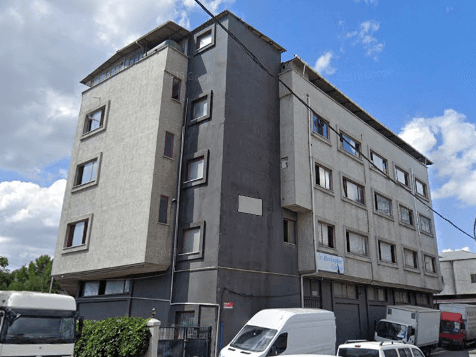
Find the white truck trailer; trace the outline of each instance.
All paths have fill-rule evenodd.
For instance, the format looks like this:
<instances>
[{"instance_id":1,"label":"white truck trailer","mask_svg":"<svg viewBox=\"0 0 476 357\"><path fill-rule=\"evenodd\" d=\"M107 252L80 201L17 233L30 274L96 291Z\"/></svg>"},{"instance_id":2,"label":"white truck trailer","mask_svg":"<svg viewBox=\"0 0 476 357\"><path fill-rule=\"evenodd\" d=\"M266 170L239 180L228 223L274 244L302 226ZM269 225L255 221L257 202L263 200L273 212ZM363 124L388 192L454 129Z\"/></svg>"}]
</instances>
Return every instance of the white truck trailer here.
<instances>
[{"instance_id":1,"label":"white truck trailer","mask_svg":"<svg viewBox=\"0 0 476 357\"><path fill-rule=\"evenodd\" d=\"M440 304L439 308L441 312L440 335L440 344L443 346L457 346L464 349L466 345L474 344L476 341L476 305L462 304Z\"/></svg>"},{"instance_id":2,"label":"white truck trailer","mask_svg":"<svg viewBox=\"0 0 476 357\"><path fill-rule=\"evenodd\" d=\"M78 317L76 310L76 303L73 297L64 295L28 292L0 291L0 356L73 356L75 340L79 337L81 331L75 332L76 321L79 321L80 331L83 319Z\"/></svg>"},{"instance_id":3,"label":"white truck trailer","mask_svg":"<svg viewBox=\"0 0 476 357\"><path fill-rule=\"evenodd\" d=\"M428 357L431 353L431 349L435 348L438 344L439 338L440 311L433 309L418 306L404 305L398 305L394 306L387 306L386 318L379 321L375 334L375 341L400 341L418 346Z\"/></svg>"}]
</instances>

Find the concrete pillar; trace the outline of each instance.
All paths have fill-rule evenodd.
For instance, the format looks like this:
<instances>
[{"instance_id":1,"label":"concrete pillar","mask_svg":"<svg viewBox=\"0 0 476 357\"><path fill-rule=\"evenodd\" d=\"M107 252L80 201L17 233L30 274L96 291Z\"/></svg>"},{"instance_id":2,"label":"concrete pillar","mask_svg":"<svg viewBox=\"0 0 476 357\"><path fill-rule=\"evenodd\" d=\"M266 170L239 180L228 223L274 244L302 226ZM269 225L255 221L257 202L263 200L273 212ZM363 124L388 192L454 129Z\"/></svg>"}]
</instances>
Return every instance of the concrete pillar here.
<instances>
[{"instance_id":1,"label":"concrete pillar","mask_svg":"<svg viewBox=\"0 0 476 357\"><path fill-rule=\"evenodd\" d=\"M161 321L158 320L153 317L152 316L147 323L148 328L149 327L151 333L150 344L149 342L149 347L145 355L145 357L157 357L158 344L159 334L159 329L161 325Z\"/></svg>"}]
</instances>

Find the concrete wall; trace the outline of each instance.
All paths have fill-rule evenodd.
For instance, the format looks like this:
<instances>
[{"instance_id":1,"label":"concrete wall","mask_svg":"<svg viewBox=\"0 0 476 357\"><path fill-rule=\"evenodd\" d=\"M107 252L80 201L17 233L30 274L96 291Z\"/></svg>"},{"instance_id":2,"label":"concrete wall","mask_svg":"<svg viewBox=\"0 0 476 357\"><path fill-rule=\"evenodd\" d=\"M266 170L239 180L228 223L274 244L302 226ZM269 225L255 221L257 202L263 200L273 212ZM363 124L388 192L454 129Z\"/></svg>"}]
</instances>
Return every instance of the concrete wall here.
<instances>
[{"instance_id":1,"label":"concrete wall","mask_svg":"<svg viewBox=\"0 0 476 357\"><path fill-rule=\"evenodd\" d=\"M471 274L476 274L476 259L465 259L463 260L444 260L439 263L442 271L442 275L444 279L444 288L439 295L461 295L476 294L476 283L471 283Z\"/></svg>"},{"instance_id":2,"label":"concrete wall","mask_svg":"<svg viewBox=\"0 0 476 357\"><path fill-rule=\"evenodd\" d=\"M396 185L387 179L362 158L354 157L342 149L338 135L331 131L329 141L316 134L311 135L313 162L332 170L333 189L329 191L313 184L316 223L320 220L335 225L336 247L332 249L320 247L319 250L327 253L345 257L345 278L410 288L421 288L436 291L440 289L439 269L437 275L424 271L424 254L431 256L438 260L437 244L435 234L429 235L418 230L418 214L421 213L432 220L432 231L435 233L433 215L424 205L416 200L407 191L413 189L415 177L424 182L429 190L427 168L322 92L299 73L293 70L291 61L290 68L285 70L280 76L302 98L309 96L309 105L334 128L345 133L361 143L361 152L370 158L370 149L386 159L389 176L395 177L395 164L407 171L411 177L411 188L407 189ZM281 157L287 157L287 167L281 170L283 179L282 188L283 205L298 212L311 208L311 193L308 136L308 110L282 87L280 92L281 102ZM347 252L345 235L347 230L367 236L369 253L367 257L357 256ZM365 187L365 205L356 204L344 197L342 180L345 177ZM395 245L397 259L396 264L388 264L380 261L378 255L378 240ZM375 210L374 193L382 194L392 200L392 213L390 217L381 214ZM404 246L418 252L418 269L404 269L403 252ZM409 227L400 223L398 207L400 203L414 211L414 227ZM308 249L300 254L300 269L306 270L313 266L314 252ZM313 238L312 226L306 218L303 225L309 229L301 233L302 226L299 220L301 242L305 238L307 247L311 247ZM431 197L425 201L431 207ZM297 217L305 217L301 214Z\"/></svg>"},{"instance_id":3,"label":"concrete wall","mask_svg":"<svg viewBox=\"0 0 476 357\"><path fill-rule=\"evenodd\" d=\"M173 227L173 207L170 200L175 196L178 155L171 159L163 157L165 130L175 134L174 152L178 154L183 104L171 99L173 73L187 73L187 56L167 46L155 54L144 59L94 87L84 92L77 127L58 236L53 269L53 275L60 280L83 278L97 279L103 277L121 276L148 271L166 270L170 263ZM84 215L91 215L89 240L85 246L72 249L64 248L67 224ZM80 190L73 188L77 165L99 154L101 159L96 185ZM83 134L85 115L101 103L109 103L106 129L84 139ZM168 213L169 223L158 224L158 211L160 195L170 196Z\"/></svg>"}]
</instances>

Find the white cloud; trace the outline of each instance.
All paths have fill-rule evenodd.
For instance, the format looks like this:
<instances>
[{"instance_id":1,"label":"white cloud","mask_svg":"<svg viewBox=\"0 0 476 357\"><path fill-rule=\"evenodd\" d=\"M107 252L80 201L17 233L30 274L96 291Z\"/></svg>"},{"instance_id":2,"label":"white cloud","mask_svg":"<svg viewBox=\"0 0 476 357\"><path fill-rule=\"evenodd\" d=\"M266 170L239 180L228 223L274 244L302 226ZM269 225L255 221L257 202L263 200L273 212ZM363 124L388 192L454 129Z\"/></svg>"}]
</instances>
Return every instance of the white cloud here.
<instances>
[{"instance_id":1,"label":"white cloud","mask_svg":"<svg viewBox=\"0 0 476 357\"><path fill-rule=\"evenodd\" d=\"M430 118L414 118L411 122L404 126L399 136L427 156L433 161L437 177L443 183L433 191L432 195L434 199L453 197L458 199L466 205L476 205L476 161L476 128L474 124L468 122L466 116L451 109L446 109L442 116Z\"/></svg>"},{"instance_id":2,"label":"white cloud","mask_svg":"<svg viewBox=\"0 0 476 357\"><path fill-rule=\"evenodd\" d=\"M374 61L378 61L378 54L382 52L385 46L385 42L381 42L373 35L378 31L380 27L380 23L373 20L369 20L361 23L358 30L353 31L346 34L346 38L355 38L355 44L360 43L364 47L367 56L372 57Z\"/></svg>"},{"instance_id":3,"label":"white cloud","mask_svg":"<svg viewBox=\"0 0 476 357\"><path fill-rule=\"evenodd\" d=\"M332 51L328 51L322 55L318 58L315 64L314 69L320 73L331 75L335 73L336 72L336 68L331 66L331 61L334 57L334 55Z\"/></svg>"},{"instance_id":4,"label":"white cloud","mask_svg":"<svg viewBox=\"0 0 476 357\"><path fill-rule=\"evenodd\" d=\"M27 182L13 181L0 183L0 240L2 244L2 251L9 259L9 269L16 269L43 254L52 255L55 247L57 230L60 218L62 205L66 184L66 180L62 179L57 181L48 187L40 187L39 185Z\"/></svg>"}]
</instances>

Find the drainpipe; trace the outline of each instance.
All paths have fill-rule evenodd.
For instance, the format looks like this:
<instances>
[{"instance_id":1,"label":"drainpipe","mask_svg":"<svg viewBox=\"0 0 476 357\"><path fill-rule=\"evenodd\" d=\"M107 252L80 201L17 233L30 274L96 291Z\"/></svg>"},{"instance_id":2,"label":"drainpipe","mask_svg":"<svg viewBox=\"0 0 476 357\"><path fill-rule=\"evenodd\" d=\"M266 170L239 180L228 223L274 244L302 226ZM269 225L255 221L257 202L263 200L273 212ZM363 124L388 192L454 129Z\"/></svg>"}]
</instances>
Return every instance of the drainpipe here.
<instances>
[{"instance_id":1,"label":"drainpipe","mask_svg":"<svg viewBox=\"0 0 476 357\"><path fill-rule=\"evenodd\" d=\"M313 276L317 274L318 270L316 235L315 218L314 185L315 180L314 175L314 165L312 151L312 139L311 135L312 129L312 113L310 109L308 109L308 142L309 156L310 178L311 200L311 211L312 227L313 245L314 247L313 251L315 262L315 272L301 275L301 307L304 307L304 298L303 283L304 277ZM310 99L309 98L309 94L307 94L307 104L309 108ZM305 68L304 67L303 74L305 74L304 72Z\"/></svg>"}]
</instances>

